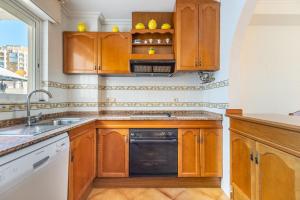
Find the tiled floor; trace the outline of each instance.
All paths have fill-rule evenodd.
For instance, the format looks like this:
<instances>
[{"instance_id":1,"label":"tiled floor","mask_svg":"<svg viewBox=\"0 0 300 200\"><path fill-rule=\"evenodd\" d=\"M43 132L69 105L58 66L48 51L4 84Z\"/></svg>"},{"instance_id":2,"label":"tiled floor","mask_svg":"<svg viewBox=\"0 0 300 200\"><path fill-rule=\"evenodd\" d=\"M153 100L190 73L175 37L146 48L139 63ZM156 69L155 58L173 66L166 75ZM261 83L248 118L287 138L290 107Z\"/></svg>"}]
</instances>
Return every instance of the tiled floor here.
<instances>
[{"instance_id":1,"label":"tiled floor","mask_svg":"<svg viewBox=\"0 0 300 200\"><path fill-rule=\"evenodd\" d=\"M146 188L115 188L113 189L93 189L89 196L88 200L230 200L226 196L221 189L213 188L160 188L158 189L150 188L144 189Z\"/></svg>"}]
</instances>

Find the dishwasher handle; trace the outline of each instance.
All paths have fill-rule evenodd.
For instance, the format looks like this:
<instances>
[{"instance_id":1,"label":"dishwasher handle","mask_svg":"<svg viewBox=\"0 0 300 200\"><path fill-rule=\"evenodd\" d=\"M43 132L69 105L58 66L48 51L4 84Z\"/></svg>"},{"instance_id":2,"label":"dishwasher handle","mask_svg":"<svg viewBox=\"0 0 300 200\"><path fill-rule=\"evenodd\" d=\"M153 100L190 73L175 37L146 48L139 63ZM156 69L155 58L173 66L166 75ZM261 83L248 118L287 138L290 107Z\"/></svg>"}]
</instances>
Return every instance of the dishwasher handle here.
<instances>
[{"instance_id":1,"label":"dishwasher handle","mask_svg":"<svg viewBox=\"0 0 300 200\"><path fill-rule=\"evenodd\" d=\"M50 158L50 156L48 156L38 161L33 164L33 168L35 171L38 167L39 168L47 162Z\"/></svg>"},{"instance_id":2,"label":"dishwasher handle","mask_svg":"<svg viewBox=\"0 0 300 200\"><path fill-rule=\"evenodd\" d=\"M140 140L132 139L131 138L130 143L176 143L178 142L177 139L165 140Z\"/></svg>"}]
</instances>

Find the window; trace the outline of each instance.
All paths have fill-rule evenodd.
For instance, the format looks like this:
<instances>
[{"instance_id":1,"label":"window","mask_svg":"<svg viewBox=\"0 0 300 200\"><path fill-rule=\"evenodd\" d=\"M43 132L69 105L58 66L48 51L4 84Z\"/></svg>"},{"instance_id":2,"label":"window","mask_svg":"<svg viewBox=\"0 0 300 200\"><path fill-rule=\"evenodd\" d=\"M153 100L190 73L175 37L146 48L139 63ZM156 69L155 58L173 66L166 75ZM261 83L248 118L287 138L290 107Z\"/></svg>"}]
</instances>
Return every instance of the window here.
<instances>
[{"instance_id":1,"label":"window","mask_svg":"<svg viewBox=\"0 0 300 200\"><path fill-rule=\"evenodd\" d=\"M8 95L21 94L25 95L39 86L39 74L40 52L39 43L40 20L15 0L2 0L0 3L0 95Z\"/></svg>"}]
</instances>

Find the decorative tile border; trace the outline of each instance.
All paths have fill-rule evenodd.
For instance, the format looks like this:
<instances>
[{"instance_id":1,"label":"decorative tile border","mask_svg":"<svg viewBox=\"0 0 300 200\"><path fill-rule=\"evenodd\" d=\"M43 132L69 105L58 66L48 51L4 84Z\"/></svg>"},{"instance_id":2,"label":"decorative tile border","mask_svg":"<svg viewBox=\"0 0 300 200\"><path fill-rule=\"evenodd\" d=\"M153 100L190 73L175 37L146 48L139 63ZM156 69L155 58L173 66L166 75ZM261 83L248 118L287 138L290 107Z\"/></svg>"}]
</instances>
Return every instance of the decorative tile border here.
<instances>
[{"instance_id":1,"label":"decorative tile border","mask_svg":"<svg viewBox=\"0 0 300 200\"><path fill-rule=\"evenodd\" d=\"M200 90L202 91L206 90L210 90L219 88L228 87L229 85L229 80L224 80L222 81L214 82L206 84L200 86Z\"/></svg>"},{"instance_id":2,"label":"decorative tile border","mask_svg":"<svg viewBox=\"0 0 300 200\"><path fill-rule=\"evenodd\" d=\"M224 81L220 81L202 85L198 86L105 86L94 84L67 84L50 81L46 82L43 82L43 86L48 87L63 89L86 89L105 90L103 91L110 90L130 90L139 91L137 90L146 91L199 91L215 89L229 86L229 80L222 80Z\"/></svg>"},{"instance_id":3,"label":"decorative tile border","mask_svg":"<svg viewBox=\"0 0 300 200\"><path fill-rule=\"evenodd\" d=\"M93 107L97 107L101 108L106 107L143 107L148 108L159 107L163 108L164 107L193 107L210 108L223 109L227 109L229 105L228 103L221 103L201 102L64 102L60 103L33 103L32 106L32 110L43 109L65 108L69 108L73 107L76 108L83 107L81 108ZM0 104L0 112L7 112L22 111L26 110L26 104L18 103L20 104Z\"/></svg>"},{"instance_id":4,"label":"decorative tile border","mask_svg":"<svg viewBox=\"0 0 300 200\"><path fill-rule=\"evenodd\" d=\"M99 90L133 90L138 91L136 90L149 91L196 91L200 90L200 86L99 86Z\"/></svg>"},{"instance_id":5,"label":"decorative tile border","mask_svg":"<svg viewBox=\"0 0 300 200\"><path fill-rule=\"evenodd\" d=\"M98 90L98 85L96 84L68 84L56 82L50 81L43 81L43 83L42 83L44 87L48 87L62 89L94 89Z\"/></svg>"},{"instance_id":6,"label":"decorative tile border","mask_svg":"<svg viewBox=\"0 0 300 200\"><path fill-rule=\"evenodd\" d=\"M32 103L31 105L31 109L35 110L44 109L64 108L69 108L68 103ZM18 103L16 104L0 104L0 112L7 112L22 111L26 110L26 106L27 107L25 103Z\"/></svg>"}]
</instances>

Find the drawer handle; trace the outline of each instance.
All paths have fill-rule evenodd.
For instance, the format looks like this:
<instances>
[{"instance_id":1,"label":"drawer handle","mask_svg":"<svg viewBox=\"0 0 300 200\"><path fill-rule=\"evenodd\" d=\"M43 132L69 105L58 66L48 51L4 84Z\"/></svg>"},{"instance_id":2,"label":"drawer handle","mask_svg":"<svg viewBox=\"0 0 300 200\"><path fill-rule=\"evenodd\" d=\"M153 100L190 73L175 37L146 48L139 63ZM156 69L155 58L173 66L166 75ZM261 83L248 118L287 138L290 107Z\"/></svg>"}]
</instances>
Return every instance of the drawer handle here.
<instances>
[{"instance_id":1,"label":"drawer handle","mask_svg":"<svg viewBox=\"0 0 300 200\"><path fill-rule=\"evenodd\" d=\"M39 161L37 161L37 162L33 164L33 168L34 170L40 167L44 164L49 160L50 156L48 156L44 158Z\"/></svg>"}]
</instances>

